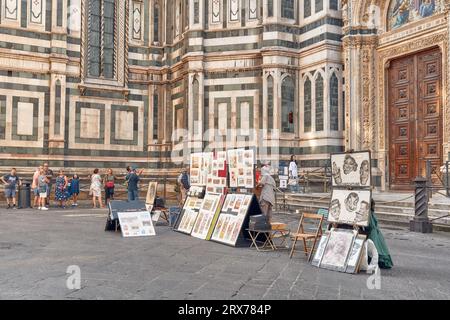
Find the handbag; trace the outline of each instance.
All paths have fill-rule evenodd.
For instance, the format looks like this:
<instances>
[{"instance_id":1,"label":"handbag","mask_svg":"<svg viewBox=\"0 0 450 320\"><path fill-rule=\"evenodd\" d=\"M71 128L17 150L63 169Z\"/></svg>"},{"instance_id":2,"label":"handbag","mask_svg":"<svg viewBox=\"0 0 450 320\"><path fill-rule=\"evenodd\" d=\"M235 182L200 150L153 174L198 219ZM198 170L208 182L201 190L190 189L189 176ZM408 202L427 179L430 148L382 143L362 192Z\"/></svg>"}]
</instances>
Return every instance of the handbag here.
<instances>
[{"instance_id":1,"label":"handbag","mask_svg":"<svg viewBox=\"0 0 450 320\"><path fill-rule=\"evenodd\" d=\"M114 188L114 186L115 186L113 181L107 181L105 185L107 189L108 188Z\"/></svg>"}]
</instances>

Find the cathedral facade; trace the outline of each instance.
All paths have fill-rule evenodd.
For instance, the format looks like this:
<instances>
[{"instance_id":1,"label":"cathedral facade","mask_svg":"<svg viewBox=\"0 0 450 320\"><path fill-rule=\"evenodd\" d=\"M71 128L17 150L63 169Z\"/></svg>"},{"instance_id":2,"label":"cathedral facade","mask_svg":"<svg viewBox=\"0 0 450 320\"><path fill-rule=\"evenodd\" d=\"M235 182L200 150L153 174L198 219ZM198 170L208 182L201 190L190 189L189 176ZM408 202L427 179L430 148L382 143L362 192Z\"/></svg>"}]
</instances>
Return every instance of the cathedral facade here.
<instances>
[{"instance_id":1,"label":"cathedral facade","mask_svg":"<svg viewBox=\"0 0 450 320\"><path fill-rule=\"evenodd\" d=\"M407 187L411 179L423 171L425 159L431 160L435 169L448 159L450 140L450 66L448 47L450 23L448 2L444 0L102 0L1 0L0 7L0 167L3 171L12 166L30 170L46 160L55 168L62 167L81 172L96 168L122 168L129 164L148 169L149 173L173 174L191 152L224 147L224 141L231 147L255 148L258 160L288 160L291 154L295 154L301 168L312 170L328 165L329 154L346 150L371 150L375 187L383 189Z\"/></svg>"}]
</instances>

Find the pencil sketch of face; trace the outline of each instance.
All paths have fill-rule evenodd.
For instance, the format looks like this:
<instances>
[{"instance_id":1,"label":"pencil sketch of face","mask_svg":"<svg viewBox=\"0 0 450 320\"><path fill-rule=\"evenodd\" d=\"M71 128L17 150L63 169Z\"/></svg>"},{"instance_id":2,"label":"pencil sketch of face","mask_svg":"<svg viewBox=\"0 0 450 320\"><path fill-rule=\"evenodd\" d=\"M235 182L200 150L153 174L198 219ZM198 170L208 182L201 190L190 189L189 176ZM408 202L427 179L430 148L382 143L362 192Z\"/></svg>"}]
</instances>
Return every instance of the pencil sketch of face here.
<instances>
[{"instance_id":1,"label":"pencil sketch of face","mask_svg":"<svg viewBox=\"0 0 450 320\"><path fill-rule=\"evenodd\" d=\"M338 168L335 162L333 162L332 173L334 179L336 184L338 185L342 183L341 172L340 168Z\"/></svg>"},{"instance_id":2,"label":"pencil sketch of face","mask_svg":"<svg viewBox=\"0 0 450 320\"><path fill-rule=\"evenodd\" d=\"M343 167L344 174L348 175L350 173L354 171L357 171L358 165L353 157L349 155L346 155L344 160Z\"/></svg>"},{"instance_id":3,"label":"pencil sketch of face","mask_svg":"<svg viewBox=\"0 0 450 320\"><path fill-rule=\"evenodd\" d=\"M358 193L352 192L347 197L344 202L347 211L352 212L356 210L358 205L359 199Z\"/></svg>"},{"instance_id":4,"label":"pencil sketch of face","mask_svg":"<svg viewBox=\"0 0 450 320\"><path fill-rule=\"evenodd\" d=\"M368 217L369 209L369 203L365 201L361 201L360 208L356 215L356 222L367 221Z\"/></svg>"},{"instance_id":5,"label":"pencil sketch of face","mask_svg":"<svg viewBox=\"0 0 450 320\"><path fill-rule=\"evenodd\" d=\"M340 214L341 208L341 207L340 203L338 199L334 199L331 201L330 208L330 213L332 217L336 220L338 220Z\"/></svg>"},{"instance_id":6,"label":"pencil sketch of face","mask_svg":"<svg viewBox=\"0 0 450 320\"><path fill-rule=\"evenodd\" d=\"M361 185L366 185L370 175L370 168L368 160L364 160L361 164L360 171L360 181Z\"/></svg>"}]
</instances>

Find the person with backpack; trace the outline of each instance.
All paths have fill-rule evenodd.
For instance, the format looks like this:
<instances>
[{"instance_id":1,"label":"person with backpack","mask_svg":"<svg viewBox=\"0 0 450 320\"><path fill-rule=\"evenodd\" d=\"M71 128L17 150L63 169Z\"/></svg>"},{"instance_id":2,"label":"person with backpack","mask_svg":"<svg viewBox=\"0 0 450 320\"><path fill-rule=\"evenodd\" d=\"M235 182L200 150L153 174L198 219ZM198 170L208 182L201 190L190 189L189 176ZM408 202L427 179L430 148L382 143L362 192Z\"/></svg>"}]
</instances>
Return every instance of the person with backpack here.
<instances>
[{"instance_id":1,"label":"person with backpack","mask_svg":"<svg viewBox=\"0 0 450 320\"><path fill-rule=\"evenodd\" d=\"M181 195L180 204L180 206L182 206L186 198L187 192L189 191L190 187L190 178L188 172L188 168L184 168L178 179L179 187Z\"/></svg>"}]
</instances>

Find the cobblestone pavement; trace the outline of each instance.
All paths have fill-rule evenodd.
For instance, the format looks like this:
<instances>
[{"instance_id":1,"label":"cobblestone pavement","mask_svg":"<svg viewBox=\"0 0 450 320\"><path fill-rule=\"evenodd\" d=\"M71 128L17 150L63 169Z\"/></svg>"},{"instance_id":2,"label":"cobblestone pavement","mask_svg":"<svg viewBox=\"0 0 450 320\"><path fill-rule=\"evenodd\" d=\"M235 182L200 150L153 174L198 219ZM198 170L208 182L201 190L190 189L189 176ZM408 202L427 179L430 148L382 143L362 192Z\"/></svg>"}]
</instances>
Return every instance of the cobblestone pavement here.
<instances>
[{"instance_id":1,"label":"cobblestone pavement","mask_svg":"<svg viewBox=\"0 0 450 320\"><path fill-rule=\"evenodd\" d=\"M303 255L299 254L290 260L286 250L274 252L259 252L249 248L234 248L209 241L205 241L174 232L168 227L162 224L156 227L157 237L123 239L119 233L104 232L106 211L89 209L41 212L36 210L0 210L0 299L263 299L450 299L450 234L441 233L427 235L412 233L406 230L384 227L383 231L396 266L391 270L381 270L381 290L368 290L367 285L368 274L351 275L315 268L307 263ZM66 288L67 268L71 265L78 265L81 269L81 290L70 290ZM276 216L276 220L288 222L293 228L296 224L295 216Z\"/></svg>"}]
</instances>

